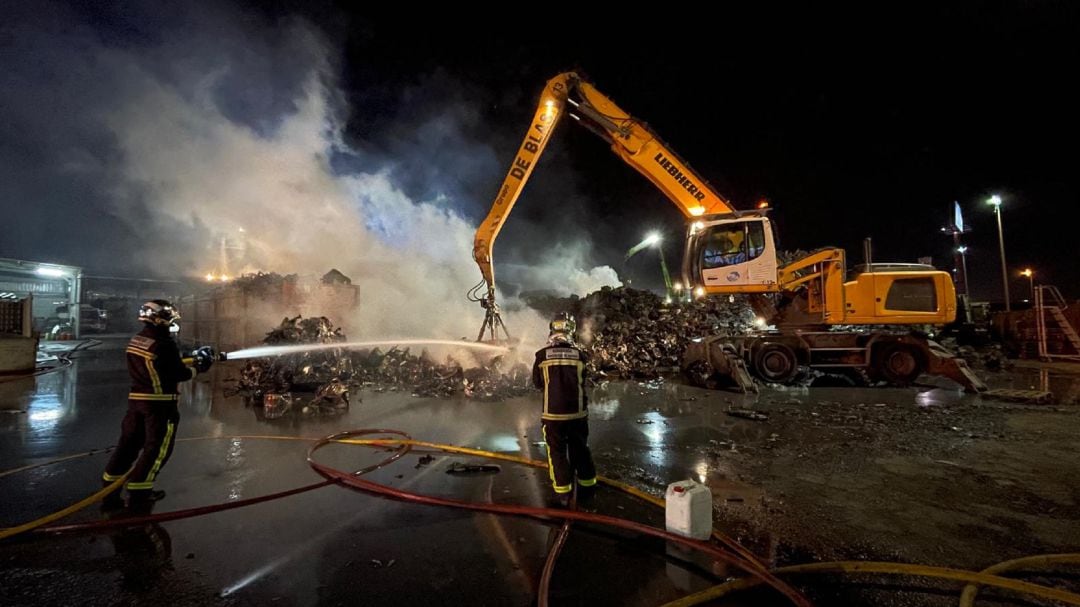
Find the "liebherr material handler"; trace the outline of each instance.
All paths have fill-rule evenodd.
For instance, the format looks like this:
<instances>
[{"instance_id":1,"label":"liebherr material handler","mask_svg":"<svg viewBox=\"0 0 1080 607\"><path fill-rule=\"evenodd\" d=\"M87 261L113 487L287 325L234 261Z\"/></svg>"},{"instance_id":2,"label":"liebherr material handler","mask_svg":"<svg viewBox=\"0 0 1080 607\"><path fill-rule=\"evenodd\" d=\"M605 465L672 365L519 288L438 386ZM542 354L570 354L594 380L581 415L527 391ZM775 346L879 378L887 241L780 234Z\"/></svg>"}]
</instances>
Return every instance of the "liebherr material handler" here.
<instances>
[{"instance_id":1,"label":"liebherr material handler","mask_svg":"<svg viewBox=\"0 0 1080 607\"><path fill-rule=\"evenodd\" d=\"M948 377L972 392L986 388L958 357L919 333L879 330L836 330L835 326L902 325L944 325L955 320L957 298L950 274L914 264L869 264L848 281L844 250L824 247L786 264L779 263L768 209L736 210L641 121L627 113L575 72L559 74L547 82L530 126L487 216L475 234L473 255L483 277L470 296L481 303L486 315L477 340L510 338L497 305L492 246L564 113L609 143L613 152L657 187L687 217L687 228L682 268L683 284L697 296L747 294L755 311L777 330L746 336L696 336L685 354L682 367L705 384L726 377L744 391L756 389L748 371L768 382L785 383L796 377L800 366L835 371L855 368L875 379L898 385L910 384L922 372Z\"/></svg>"}]
</instances>

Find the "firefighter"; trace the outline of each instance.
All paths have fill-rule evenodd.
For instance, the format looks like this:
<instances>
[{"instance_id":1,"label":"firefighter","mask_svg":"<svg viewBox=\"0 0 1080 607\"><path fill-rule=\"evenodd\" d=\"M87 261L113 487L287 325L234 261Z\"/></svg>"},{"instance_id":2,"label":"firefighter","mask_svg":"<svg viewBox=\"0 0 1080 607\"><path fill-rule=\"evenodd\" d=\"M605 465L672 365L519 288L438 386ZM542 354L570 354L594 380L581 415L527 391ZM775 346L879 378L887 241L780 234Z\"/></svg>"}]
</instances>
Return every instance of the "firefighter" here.
<instances>
[{"instance_id":1,"label":"firefighter","mask_svg":"<svg viewBox=\"0 0 1080 607\"><path fill-rule=\"evenodd\" d=\"M585 386L587 355L573 343L576 326L573 317L561 312L550 322L548 345L536 352L533 370L533 384L543 391L543 411L541 419L548 454L549 472L555 496L553 503L558 506L567 506L576 476L580 496L588 497L596 486L596 471L587 442L588 437L587 398Z\"/></svg>"},{"instance_id":2,"label":"firefighter","mask_svg":"<svg viewBox=\"0 0 1080 607\"><path fill-rule=\"evenodd\" d=\"M131 381L127 412L122 422L120 438L102 477L105 486L119 479L131 468L131 472L126 482L129 510L148 509L152 503L164 497L164 492L153 489L155 480L172 453L179 419L178 402L178 384L208 370L214 361L211 348L200 348L187 360L183 359L172 334L180 317L178 311L167 301L159 299L145 302L140 308L139 318L146 326L130 340L126 348L128 369ZM104 508L111 509L123 507L120 492L113 492L105 499Z\"/></svg>"}]
</instances>

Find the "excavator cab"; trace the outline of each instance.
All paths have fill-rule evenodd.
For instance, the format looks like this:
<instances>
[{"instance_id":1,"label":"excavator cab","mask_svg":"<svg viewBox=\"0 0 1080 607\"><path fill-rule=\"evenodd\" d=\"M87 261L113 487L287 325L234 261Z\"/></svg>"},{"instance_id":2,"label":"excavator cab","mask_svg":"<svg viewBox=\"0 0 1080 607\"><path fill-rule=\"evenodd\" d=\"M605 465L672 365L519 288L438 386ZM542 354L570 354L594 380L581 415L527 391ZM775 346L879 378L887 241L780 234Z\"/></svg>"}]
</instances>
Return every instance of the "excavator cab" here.
<instances>
[{"instance_id":1,"label":"excavator cab","mask_svg":"<svg viewBox=\"0 0 1080 607\"><path fill-rule=\"evenodd\" d=\"M730 293L777 292L777 255L771 222L762 214L754 213L749 215L729 215L692 221L689 226L684 255L684 275L688 277L691 284L703 287L703 291L698 291L697 295Z\"/></svg>"}]
</instances>

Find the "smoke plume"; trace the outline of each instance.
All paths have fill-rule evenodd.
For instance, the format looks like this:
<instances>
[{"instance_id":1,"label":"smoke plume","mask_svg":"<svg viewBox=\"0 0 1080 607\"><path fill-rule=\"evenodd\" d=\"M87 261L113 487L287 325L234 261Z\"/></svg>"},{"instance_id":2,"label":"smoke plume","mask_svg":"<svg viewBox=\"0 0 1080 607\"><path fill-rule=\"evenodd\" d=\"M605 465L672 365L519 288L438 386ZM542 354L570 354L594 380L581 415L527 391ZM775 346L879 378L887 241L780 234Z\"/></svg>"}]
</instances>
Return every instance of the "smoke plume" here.
<instances>
[{"instance_id":1,"label":"smoke plume","mask_svg":"<svg viewBox=\"0 0 1080 607\"><path fill-rule=\"evenodd\" d=\"M473 230L487 202L474 191L481 182L493 192L510 158L498 158L488 142L471 137L469 123L477 119L465 99L448 99L440 111L433 102L423 104L429 110L412 122L398 121L369 143L344 136L345 107L337 87L336 52L316 28L299 19L239 19L226 8L191 10L144 6L142 20L45 3L16 10L0 36L0 112L7 117L0 129L0 199L13 220L2 225L0 255L66 262L115 273L168 276L261 270L316 275L337 267L361 289L358 315L345 323L358 337L423 336L456 338L473 334L483 313L463 295L480 277L471 256ZM541 239L512 238L507 245L520 271L507 272L517 289L581 294L619 281L611 267L591 267L588 240L578 231ZM506 321L519 333L543 334L542 319L527 310ZM402 166L417 166L420 149L410 141L442 142L422 163L444 169L403 175ZM435 88L446 85L445 74L434 74Z\"/></svg>"}]
</instances>

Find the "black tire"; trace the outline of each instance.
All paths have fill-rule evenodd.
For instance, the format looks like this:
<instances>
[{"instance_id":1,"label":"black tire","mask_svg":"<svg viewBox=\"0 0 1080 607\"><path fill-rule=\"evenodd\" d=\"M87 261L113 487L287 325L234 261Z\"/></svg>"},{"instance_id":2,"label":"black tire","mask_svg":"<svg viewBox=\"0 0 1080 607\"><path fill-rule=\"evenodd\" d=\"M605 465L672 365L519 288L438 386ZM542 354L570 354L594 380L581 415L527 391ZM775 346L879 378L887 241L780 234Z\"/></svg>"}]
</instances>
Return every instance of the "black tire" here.
<instances>
[{"instance_id":1,"label":"black tire","mask_svg":"<svg viewBox=\"0 0 1080 607\"><path fill-rule=\"evenodd\" d=\"M881 346L875 349L875 354L873 358L873 370L875 376L897 386L907 386L913 383L924 370L924 366L921 355L916 348L906 344L896 343Z\"/></svg>"},{"instance_id":2,"label":"black tire","mask_svg":"<svg viewBox=\"0 0 1080 607\"><path fill-rule=\"evenodd\" d=\"M796 355L792 348L782 343L771 343L767 342L756 348L753 357L753 370L762 379L768 382L782 384L791 380L798 373L799 367Z\"/></svg>"}]
</instances>

